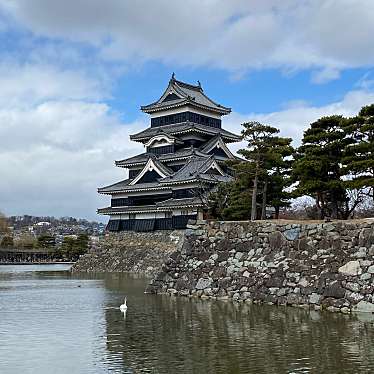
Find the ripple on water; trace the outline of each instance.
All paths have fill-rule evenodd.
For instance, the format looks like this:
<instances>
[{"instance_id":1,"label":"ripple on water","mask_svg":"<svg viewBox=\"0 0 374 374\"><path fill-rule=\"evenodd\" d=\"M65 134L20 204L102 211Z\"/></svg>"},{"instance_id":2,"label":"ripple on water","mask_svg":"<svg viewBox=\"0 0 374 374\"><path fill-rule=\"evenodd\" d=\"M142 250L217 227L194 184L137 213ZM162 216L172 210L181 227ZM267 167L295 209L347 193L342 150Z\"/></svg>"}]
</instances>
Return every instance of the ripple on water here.
<instances>
[{"instance_id":1,"label":"ripple on water","mask_svg":"<svg viewBox=\"0 0 374 374\"><path fill-rule=\"evenodd\" d=\"M121 274L105 275L71 275L63 271L53 272L41 270L23 272L22 267L5 273L0 266L0 373L52 373L82 373L279 373L341 373L374 372L374 352L372 346L374 335L374 317L345 316L281 307L259 306L149 295L144 295L145 279ZM126 294L129 308L124 316L118 308Z\"/></svg>"}]
</instances>

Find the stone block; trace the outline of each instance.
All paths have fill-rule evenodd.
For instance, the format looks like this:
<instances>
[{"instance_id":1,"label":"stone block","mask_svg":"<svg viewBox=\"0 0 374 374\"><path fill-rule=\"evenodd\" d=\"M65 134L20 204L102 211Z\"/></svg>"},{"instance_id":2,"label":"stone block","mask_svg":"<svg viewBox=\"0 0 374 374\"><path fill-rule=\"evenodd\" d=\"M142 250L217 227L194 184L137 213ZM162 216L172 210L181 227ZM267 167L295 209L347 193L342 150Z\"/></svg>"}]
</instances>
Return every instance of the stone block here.
<instances>
[{"instance_id":1,"label":"stone block","mask_svg":"<svg viewBox=\"0 0 374 374\"><path fill-rule=\"evenodd\" d=\"M356 304L365 298L364 297L364 296L360 294L361 293L347 291L346 294L346 299L350 301L351 303Z\"/></svg>"},{"instance_id":2,"label":"stone block","mask_svg":"<svg viewBox=\"0 0 374 374\"><path fill-rule=\"evenodd\" d=\"M279 288L283 286L284 278L278 277L270 277L266 282L266 286L270 288Z\"/></svg>"},{"instance_id":3,"label":"stone block","mask_svg":"<svg viewBox=\"0 0 374 374\"><path fill-rule=\"evenodd\" d=\"M325 297L329 297L337 299L340 298L344 298L346 291L341 285L338 281L335 281L326 286L326 287L323 294Z\"/></svg>"},{"instance_id":4,"label":"stone block","mask_svg":"<svg viewBox=\"0 0 374 374\"><path fill-rule=\"evenodd\" d=\"M359 261L350 261L338 269L338 272L344 275L351 276L356 276L361 274L362 272Z\"/></svg>"},{"instance_id":5,"label":"stone block","mask_svg":"<svg viewBox=\"0 0 374 374\"><path fill-rule=\"evenodd\" d=\"M298 227L296 228L291 228L284 231L284 235L288 240L292 241L298 239L300 232L300 228Z\"/></svg>"},{"instance_id":6,"label":"stone block","mask_svg":"<svg viewBox=\"0 0 374 374\"><path fill-rule=\"evenodd\" d=\"M365 281L369 280L370 278L371 280L372 274L366 273L365 273L360 276L360 280Z\"/></svg>"},{"instance_id":7,"label":"stone block","mask_svg":"<svg viewBox=\"0 0 374 374\"><path fill-rule=\"evenodd\" d=\"M312 304L319 304L322 298L322 295L320 295L316 293L313 292L309 297L309 303Z\"/></svg>"},{"instance_id":8,"label":"stone block","mask_svg":"<svg viewBox=\"0 0 374 374\"><path fill-rule=\"evenodd\" d=\"M374 274L374 265L373 265L369 267L367 271L369 274Z\"/></svg>"},{"instance_id":9,"label":"stone block","mask_svg":"<svg viewBox=\"0 0 374 374\"><path fill-rule=\"evenodd\" d=\"M200 278L197 283L195 287L198 290L202 290L211 286L213 280L210 278Z\"/></svg>"},{"instance_id":10,"label":"stone block","mask_svg":"<svg viewBox=\"0 0 374 374\"><path fill-rule=\"evenodd\" d=\"M369 248L370 246L374 244L374 229L372 228L364 228L366 229L362 229L359 234L359 245L362 246Z\"/></svg>"},{"instance_id":11,"label":"stone block","mask_svg":"<svg viewBox=\"0 0 374 374\"><path fill-rule=\"evenodd\" d=\"M352 311L356 312L369 313L374 313L374 304L363 300L362 300L356 304L353 308Z\"/></svg>"},{"instance_id":12,"label":"stone block","mask_svg":"<svg viewBox=\"0 0 374 374\"><path fill-rule=\"evenodd\" d=\"M361 287L360 286L358 283L352 282L347 282L345 286L345 288L353 292L359 292Z\"/></svg>"},{"instance_id":13,"label":"stone block","mask_svg":"<svg viewBox=\"0 0 374 374\"><path fill-rule=\"evenodd\" d=\"M330 231L334 231L335 229L335 225L331 223L324 223L323 225L322 223L322 227L325 231L329 232Z\"/></svg>"},{"instance_id":14,"label":"stone block","mask_svg":"<svg viewBox=\"0 0 374 374\"><path fill-rule=\"evenodd\" d=\"M237 252L235 255L235 259L239 261L241 260L244 254L241 252Z\"/></svg>"},{"instance_id":15,"label":"stone block","mask_svg":"<svg viewBox=\"0 0 374 374\"><path fill-rule=\"evenodd\" d=\"M358 251L353 254L352 255L351 257L362 259L362 258L366 258L367 254L367 248L365 247L360 247Z\"/></svg>"},{"instance_id":16,"label":"stone block","mask_svg":"<svg viewBox=\"0 0 374 374\"><path fill-rule=\"evenodd\" d=\"M303 287L307 287L309 284L308 280L305 278L301 278L299 282L299 285Z\"/></svg>"}]
</instances>

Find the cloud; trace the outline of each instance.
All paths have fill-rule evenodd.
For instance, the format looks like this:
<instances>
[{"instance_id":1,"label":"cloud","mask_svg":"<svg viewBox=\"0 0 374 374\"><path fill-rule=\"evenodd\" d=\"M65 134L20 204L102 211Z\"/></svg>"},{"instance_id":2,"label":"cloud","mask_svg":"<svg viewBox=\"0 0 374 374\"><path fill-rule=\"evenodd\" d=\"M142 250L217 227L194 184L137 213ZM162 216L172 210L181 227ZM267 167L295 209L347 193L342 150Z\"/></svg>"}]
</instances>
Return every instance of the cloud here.
<instances>
[{"instance_id":1,"label":"cloud","mask_svg":"<svg viewBox=\"0 0 374 374\"><path fill-rule=\"evenodd\" d=\"M357 87L364 90L373 90L374 86L374 81L373 72L371 71L369 71L363 75L359 80L356 85L356 87Z\"/></svg>"},{"instance_id":2,"label":"cloud","mask_svg":"<svg viewBox=\"0 0 374 374\"><path fill-rule=\"evenodd\" d=\"M371 37L374 33L374 2L370 0L306 0L260 1L234 0L229 2L224 0L188 0L183 2L162 0L155 1L89 0L54 2L47 0L1 0L0 7L1 11L38 36L75 43L85 43L96 48L103 59L123 61L130 63L153 60L186 66L211 66L241 73L250 69L279 68L285 70L311 69L316 71L312 78L314 82L321 83L338 78L340 70L353 67L370 66L374 65L374 51Z\"/></svg>"},{"instance_id":3,"label":"cloud","mask_svg":"<svg viewBox=\"0 0 374 374\"><path fill-rule=\"evenodd\" d=\"M9 106L28 105L34 104L42 101L59 99L72 100L98 100L110 95L105 86L98 80L92 79L81 72L69 69L60 69L49 64L20 64L8 61L0 64L0 80L1 84L0 97L0 104Z\"/></svg>"},{"instance_id":4,"label":"cloud","mask_svg":"<svg viewBox=\"0 0 374 374\"><path fill-rule=\"evenodd\" d=\"M67 73L35 65L27 67L19 67L18 75L15 69L7 78L6 92L9 96L8 101L5 94L0 95L0 210L4 210L6 214L69 215L97 219L96 208L107 205L107 200L100 197L96 192L96 188L125 178L125 171L114 167L113 161L141 152L142 146L129 141L129 134L145 127L146 123L138 122L124 124L106 103L95 100L100 97L100 82L85 78L77 73ZM43 88L34 87L40 76ZM1 81L5 78L0 74Z\"/></svg>"},{"instance_id":5,"label":"cloud","mask_svg":"<svg viewBox=\"0 0 374 374\"><path fill-rule=\"evenodd\" d=\"M205 66L226 69L233 80L240 79L249 69L279 68L283 71L312 70L312 81L319 84L338 78L341 70L351 67L374 65L374 57L371 37L374 31L374 2L363 0L312 0L255 1L239 0L225 1L215 0L174 2L163 0L156 1L90 0L55 2L44 0L0 0L0 32L5 32L7 43L0 55L0 209L9 214L68 215L98 219L95 208L107 205L108 199L96 194L96 188L125 178L125 170L114 167L113 161L140 153L144 149L139 144L129 141L129 135L147 127L145 119L128 123L108 105L116 78L123 75L124 67L130 64L137 66L143 61L160 61L166 64L185 66ZM279 111L270 113L234 113L224 119L224 126L234 132L240 132L240 123L250 120L257 120L280 128L282 135L292 137L297 145L307 125L322 116L332 114L354 115L363 105L374 102L372 78L369 73L361 79L356 89L348 93L341 100L319 107L300 100L289 103ZM242 145L233 145L235 150Z\"/></svg>"},{"instance_id":6,"label":"cloud","mask_svg":"<svg viewBox=\"0 0 374 374\"><path fill-rule=\"evenodd\" d=\"M102 81L76 71L62 70L56 67L34 64L7 66L0 65L0 81L5 82L3 91L0 95L0 210L4 210L6 214L69 215L94 219L105 219L96 215L96 208L108 205L108 199L97 194L97 187L116 182L126 177L124 170L114 167L113 161L131 156L143 152L143 146L129 140L129 135L145 128L148 124L144 119L125 124L120 118L120 114L113 111L104 101ZM359 88L346 94L342 100L321 107L313 106L301 100L289 103L280 111L269 113L250 113L246 114L234 113L224 119L224 127L239 134L241 122L251 120L257 120L280 128L282 135L292 137L297 145L300 141L303 131L309 123L324 115L334 114L353 115L364 105L374 101L374 93ZM235 150L244 144L232 145Z\"/></svg>"},{"instance_id":7,"label":"cloud","mask_svg":"<svg viewBox=\"0 0 374 374\"><path fill-rule=\"evenodd\" d=\"M125 124L121 123L116 116L109 113L109 108L102 104L75 102L49 102L27 110L7 112L0 109L0 121L8 126L1 126L0 135L0 180L0 208L9 214L62 215L69 215L81 217L97 218L96 209L107 204L108 200L100 197L96 191L97 187L109 184L126 178L125 171L114 167L113 161L141 152L143 147L129 141L129 134L147 126L141 123Z\"/></svg>"},{"instance_id":8,"label":"cloud","mask_svg":"<svg viewBox=\"0 0 374 374\"><path fill-rule=\"evenodd\" d=\"M280 111L268 113L254 113L244 114L234 113L224 120L224 127L234 132L239 133L241 129L240 123L251 121L256 121L273 126L279 129L282 136L293 138L293 145L298 146L301 142L304 132L311 123L324 116L333 115L342 115L348 117L356 115L363 106L374 103L374 91L356 90L347 93L342 100L322 106L314 106L302 101L292 103L292 105ZM232 145L234 150L247 146L245 142Z\"/></svg>"},{"instance_id":9,"label":"cloud","mask_svg":"<svg viewBox=\"0 0 374 374\"><path fill-rule=\"evenodd\" d=\"M314 83L319 84L323 84L333 80L336 80L340 78L340 73L338 69L332 68L326 67L328 68L324 68L321 70L313 72L311 81Z\"/></svg>"}]
</instances>

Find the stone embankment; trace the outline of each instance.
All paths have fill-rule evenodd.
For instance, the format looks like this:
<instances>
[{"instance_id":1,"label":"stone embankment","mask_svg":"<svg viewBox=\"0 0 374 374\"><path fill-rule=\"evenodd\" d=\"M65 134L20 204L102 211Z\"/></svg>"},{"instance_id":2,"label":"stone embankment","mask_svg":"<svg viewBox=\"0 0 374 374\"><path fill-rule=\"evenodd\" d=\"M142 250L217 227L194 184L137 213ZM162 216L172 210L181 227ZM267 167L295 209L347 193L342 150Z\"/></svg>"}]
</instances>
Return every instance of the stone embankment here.
<instances>
[{"instance_id":1,"label":"stone embankment","mask_svg":"<svg viewBox=\"0 0 374 374\"><path fill-rule=\"evenodd\" d=\"M78 261L72 268L72 272L120 272L129 271L137 273L143 273L147 275L152 275L160 271L162 265L175 250L179 249L183 241L183 231L158 231L160 232L144 233L127 232L119 233L111 233L102 238L90 248L89 253L80 257Z\"/></svg>"},{"instance_id":2,"label":"stone embankment","mask_svg":"<svg viewBox=\"0 0 374 374\"><path fill-rule=\"evenodd\" d=\"M187 228L182 248L171 255L164 265L162 270L152 281L147 291L154 293L167 293L175 295L209 298L232 299L237 301L260 302L279 305L310 306L316 309L324 309L346 313L351 311L374 312L374 220L324 223L297 223L277 221L243 222L211 222L199 221Z\"/></svg>"}]
</instances>

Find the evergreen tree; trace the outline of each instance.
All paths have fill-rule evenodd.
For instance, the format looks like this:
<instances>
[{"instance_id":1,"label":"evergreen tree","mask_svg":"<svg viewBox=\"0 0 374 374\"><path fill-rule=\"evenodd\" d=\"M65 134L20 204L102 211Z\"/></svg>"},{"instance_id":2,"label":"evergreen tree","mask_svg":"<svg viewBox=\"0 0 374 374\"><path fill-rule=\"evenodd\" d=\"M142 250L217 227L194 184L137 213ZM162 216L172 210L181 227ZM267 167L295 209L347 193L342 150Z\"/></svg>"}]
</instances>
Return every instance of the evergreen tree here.
<instances>
[{"instance_id":1,"label":"evergreen tree","mask_svg":"<svg viewBox=\"0 0 374 374\"><path fill-rule=\"evenodd\" d=\"M290 179L286 175L290 174L291 160L287 160L287 157L291 156L294 150L290 144L293 139L280 137L276 135L280 131L273 127L256 122L243 123L244 128L242 132L244 139L248 141L248 148L237 151L247 160L246 168L248 173L252 178L251 220L258 219L258 207L257 205L260 189L262 193L260 197L261 203L261 219L266 219L266 208L269 204L275 207L276 211L276 215L279 215L279 208L286 205L287 196L285 192L285 187L290 185Z\"/></svg>"},{"instance_id":2,"label":"evergreen tree","mask_svg":"<svg viewBox=\"0 0 374 374\"><path fill-rule=\"evenodd\" d=\"M209 196L208 202L209 204L209 214L215 218L225 220L244 220L249 219L251 204L251 198L252 178L247 169L248 164L246 163L235 161L237 162L227 162L234 171L235 169L235 180L227 183L220 183L214 191Z\"/></svg>"},{"instance_id":3,"label":"evergreen tree","mask_svg":"<svg viewBox=\"0 0 374 374\"><path fill-rule=\"evenodd\" d=\"M209 198L210 212L213 216L221 219L236 220L266 218L266 206L274 206L277 218L280 207L287 206L290 196L285 190L291 183L290 175L292 162L289 158L294 151L290 144L292 139L277 136L278 129L255 122L244 123L243 135L248 142L248 148L239 150L240 155L245 156L245 160L229 161L229 165L235 170L235 181L219 186Z\"/></svg>"},{"instance_id":4,"label":"evergreen tree","mask_svg":"<svg viewBox=\"0 0 374 374\"><path fill-rule=\"evenodd\" d=\"M65 237L61 246L61 253L67 258L74 260L78 259L80 255L81 255L87 252L88 248L89 240L89 238L87 234L79 234L76 238L71 236L67 236Z\"/></svg>"},{"instance_id":5,"label":"evergreen tree","mask_svg":"<svg viewBox=\"0 0 374 374\"><path fill-rule=\"evenodd\" d=\"M253 173L252 167L249 163L245 162L240 162L233 166L235 171L235 179L230 185L229 193L227 201L227 205L223 211L223 219L232 220L246 220L250 218L251 206L251 201L252 197L251 195L252 187Z\"/></svg>"},{"instance_id":6,"label":"evergreen tree","mask_svg":"<svg viewBox=\"0 0 374 374\"><path fill-rule=\"evenodd\" d=\"M251 210L250 218L253 220L257 219L257 200L259 180L264 174L264 166L268 159L268 155L272 136L280 131L276 128L253 121L253 122L242 123L243 128L242 133L244 140L248 141L248 148L239 150L238 153L244 157L249 163L247 166L249 173L252 177L253 184L252 185Z\"/></svg>"},{"instance_id":7,"label":"evergreen tree","mask_svg":"<svg viewBox=\"0 0 374 374\"><path fill-rule=\"evenodd\" d=\"M342 116L331 116L324 117L311 124L309 128L305 131L301 146L299 147L293 171L293 175L298 184L295 193L297 196L308 195L314 198L322 220L326 216L330 216L333 218L346 218L349 200L343 178L344 172L342 168L342 161L344 150L350 142L346 137L344 129L346 125L345 120Z\"/></svg>"},{"instance_id":8,"label":"evergreen tree","mask_svg":"<svg viewBox=\"0 0 374 374\"><path fill-rule=\"evenodd\" d=\"M0 242L0 248L13 248L14 246L13 237L9 235L4 235L6 236L3 236Z\"/></svg>"},{"instance_id":9,"label":"evergreen tree","mask_svg":"<svg viewBox=\"0 0 374 374\"><path fill-rule=\"evenodd\" d=\"M42 234L44 235L40 235L37 240L37 246L40 248L47 249L51 249L55 247L55 238L52 236L48 234Z\"/></svg>"},{"instance_id":10,"label":"evergreen tree","mask_svg":"<svg viewBox=\"0 0 374 374\"><path fill-rule=\"evenodd\" d=\"M263 185L262 202L261 219L266 219L266 206L272 206L275 210L275 218L279 218L279 212L281 207L289 206L289 202L291 194L285 190L292 184L291 176L293 159L290 157L294 154L294 149L291 145L292 139L274 136L270 139L270 146L266 161L264 164L265 171Z\"/></svg>"},{"instance_id":11,"label":"evergreen tree","mask_svg":"<svg viewBox=\"0 0 374 374\"><path fill-rule=\"evenodd\" d=\"M373 203L374 201L374 104L363 107L357 116L348 120L345 127L346 135L349 141L349 143L345 150L343 161L345 173L350 175L351 177L347 183L348 186L353 189L365 189L368 193Z\"/></svg>"}]
</instances>

